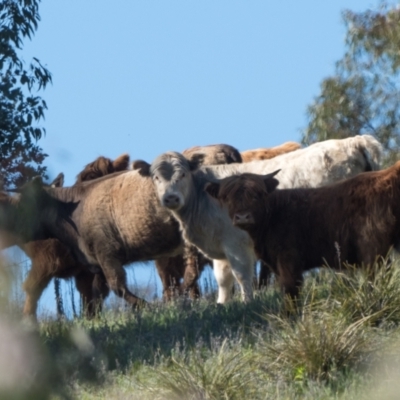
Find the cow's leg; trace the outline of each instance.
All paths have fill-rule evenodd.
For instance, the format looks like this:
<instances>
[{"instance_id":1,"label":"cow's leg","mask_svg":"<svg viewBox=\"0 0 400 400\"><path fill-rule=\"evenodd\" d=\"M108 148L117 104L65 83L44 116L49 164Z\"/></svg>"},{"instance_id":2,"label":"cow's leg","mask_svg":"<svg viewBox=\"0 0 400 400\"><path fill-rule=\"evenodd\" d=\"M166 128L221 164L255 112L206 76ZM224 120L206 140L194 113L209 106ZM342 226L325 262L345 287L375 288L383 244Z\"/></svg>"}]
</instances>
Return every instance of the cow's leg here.
<instances>
[{"instance_id":1,"label":"cow's leg","mask_svg":"<svg viewBox=\"0 0 400 400\"><path fill-rule=\"evenodd\" d=\"M213 265L214 275L218 285L218 298L217 303L223 304L230 300L234 281L234 277L232 272L232 268L227 260L213 260Z\"/></svg>"},{"instance_id":2,"label":"cow's leg","mask_svg":"<svg viewBox=\"0 0 400 400\"><path fill-rule=\"evenodd\" d=\"M138 306L146 302L129 291L126 282L126 273L121 263L114 259L112 260L107 260L101 263L101 267L103 271L109 287L116 295L122 298L134 307Z\"/></svg>"},{"instance_id":3,"label":"cow's leg","mask_svg":"<svg viewBox=\"0 0 400 400\"><path fill-rule=\"evenodd\" d=\"M202 270L203 270L204 266L202 263L202 257L198 250L194 246L190 246L190 248L186 251L184 259L184 274L182 286L182 290L189 293L190 298L194 299L200 297L200 290L198 284L198 279Z\"/></svg>"},{"instance_id":4,"label":"cow's leg","mask_svg":"<svg viewBox=\"0 0 400 400\"><path fill-rule=\"evenodd\" d=\"M229 261L232 267L232 272L234 276L239 284L241 290L242 298L243 302L250 302L253 298L253 282L254 264L256 260L254 253L249 248L249 251L244 251L243 254L237 254L229 257Z\"/></svg>"},{"instance_id":5,"label":"cow's leg","mask_svg":"<svg viewBox=\"0 0 400 400\"><path fill-rule=\"evenodd\" d=\"M23 288L26 293L26 297L23 312L24 316L31 316L36 318L36 315L38 302L45 288L47 287L53 276L48 274L48 270L41 265L37 265L32 261L32 265L27 277L23 284Z\"/></svg>"},{"instance_id":6,"label":"cow's leg","mask_svg":"<svg viewBox=\"0 0 400 400\"><path fill-rule=\"evenodd\" d=\"M75 276L75 281L77 289L81 297L83 306L83 311L85 316L89 318L94 316L94 311L91 307L89 311L89 307L93 302L93 288L92 286L93 282L94 274L85 271Z\"/></svg>"},{"instance_id":7,"label":"cow's leg","mask_svg":"<svg viewBox=\"0 0 400 400\"><path fill-rule=\"evenodd\" d=\"M155 260L155 264L163 286L163 296L165 300L171 300L174 295L179 292L180 288L180 280L183 276L183 272L179 273L180 272L175 263L183 263L182 255L174 257L165 257Z\"/></svg>"},{"instance_id":8,"label":"cow's leg","mask_svg":"<svg viewBox=\"0 0 400 400\"><path fill-rule=\"evenodd\" d=\"M94 312L96 313L101 311L102 310L103 302L108 296L110 292L106 279L103 273L99 272L100 273L96 273L93 279L92 287L93 291L93 304Z\"/></svg>"},{"instance_id":9,"label":"cow's leg","mask_svg":"<svg viewBox=\"0 0 400 400\"><path fill-rule=\"evenodd\" d=\"M302 268L299 265L298 268L290 263L280 262L278 264L278 281L280 286L284 293L288 295L290 298L294 299L298 298L299 290L303 282Z\"/></svg>"},{"instance_id":10,"label":"cow's leg","mask_svg":"<svg viewBox=\"0 0 400 400\"><path fill-rule=\"evenodd\" d=\"M198 279L200 275L198 264L199 261L197 256L193 256L185 261L189 264L187 264L185 269L183 281L182 286L182 291L188 293L190 298L193 299L199 298L201 294L198 283Z\"/></svg>"},{"instance_id":11,"label":"cow's leg","mask_svg":"<svg viewBox=\"0 0 400 400\"><path fill-rule=\"evenodd\" d=\"M76 287L79 292L81 296L83 307L84 314L88 318L94 317L96 314L102 310L102 305L103 301L109 293L109 291L104 275L101 273L94 274L89 271L84 271L75 276Z\"/></svg>"},{"instance_id":12,"label":"cow's leg","mask_svg":"<svg viewBox=\"0 0 400 400\"><path fill-rule=\"evenodd\" d=\"M267 286L270 280L271 276L271 272L270 268L265 262L261 261L260 262L260 273L259 278L258 289L262 289L262 288Z\"/></svg>"}]
</instances>

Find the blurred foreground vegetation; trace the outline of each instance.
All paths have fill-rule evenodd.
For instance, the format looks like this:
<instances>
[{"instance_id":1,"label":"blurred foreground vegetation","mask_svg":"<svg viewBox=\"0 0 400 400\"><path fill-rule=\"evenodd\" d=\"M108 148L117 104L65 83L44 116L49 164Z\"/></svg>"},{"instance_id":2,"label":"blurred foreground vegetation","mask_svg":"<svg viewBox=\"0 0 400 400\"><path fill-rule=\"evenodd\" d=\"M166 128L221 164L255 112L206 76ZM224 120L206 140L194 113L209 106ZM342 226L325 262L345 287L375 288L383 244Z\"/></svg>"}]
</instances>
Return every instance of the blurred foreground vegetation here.
<instances>
[{"instance_id":1,"label":"blurred foreground vegetation","mask_svg":"<svg viewBox=\"0 0 400 400\"><path fill-rule=\"evenodd\" d=\"M397 398L400 387L398 376L400 372L400 261L378 268L369 280L364 272L351 269L344 274L326 269L308 274L297 311L274 286L257 293L253 302L244 306L238 299L225 306L216 305L214 296L196 301L179 299L169 305L156 300L138 312L108 310L95 320L76 318L72 320L41 320L38 325L23 320L8 303L6 286L1 288L3 313L0 325L0 398L33 399L57 398L108 399L375 399Z\"/></svg>"}]
</instances>

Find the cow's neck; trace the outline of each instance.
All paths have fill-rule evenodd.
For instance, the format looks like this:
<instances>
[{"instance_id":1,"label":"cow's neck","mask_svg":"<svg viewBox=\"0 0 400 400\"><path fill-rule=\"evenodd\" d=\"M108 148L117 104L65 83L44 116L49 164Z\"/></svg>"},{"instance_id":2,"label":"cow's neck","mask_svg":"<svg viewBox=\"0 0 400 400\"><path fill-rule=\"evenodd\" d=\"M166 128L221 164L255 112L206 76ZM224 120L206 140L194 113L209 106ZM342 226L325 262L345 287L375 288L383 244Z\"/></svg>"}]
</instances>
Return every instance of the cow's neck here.
<instances>
[{"instance_id":1,"label":"cow's neck","mask_svg":"<svg viewBox=\"0 0 400 400\"><path fill-rule=\"evenodd\" d=\"M57 239L72 250L76 258L85 263L85 258L79 248L79 227L73 217L74 212L79 205L80 201L73 190L65 190L71 188L60 188L57 190L53 189L48 191L53 195L49 207L42 211L42 214L40 218L43 224L43 231L46 238L50 238Z\"/></svg>"},{"instance_id":2,"label":"cow's neck","mask_svg":"<svg viewBox=\"0 0 400 400\"><path fill-rule=\"evenodd\" d=\"M194 187L185 200L185 205L177 211L173 211L173 213L176 217L180 223L182 231L185 233L190 230L196 225L198 224L198 217L200 206L200 200L197 195L197 191Z\"/></svg>"},{"instance_id":3,"label":"cow's neck","mask_svg":"<svg viewBox=\"0 0 400 400\"><path fill-rule=\"evenodd\" d=\"M210 208L209 200L202 186L194 185L189 195L186 199L185 204L182 208L174 212L175 216L178 220L183 234L183 238L187 241L194 244L202 249L208 247L206 243L209 233L210 223L209 219L212 219L212 213L206 211L211 211Z\"/></svg>"}]
</instances>

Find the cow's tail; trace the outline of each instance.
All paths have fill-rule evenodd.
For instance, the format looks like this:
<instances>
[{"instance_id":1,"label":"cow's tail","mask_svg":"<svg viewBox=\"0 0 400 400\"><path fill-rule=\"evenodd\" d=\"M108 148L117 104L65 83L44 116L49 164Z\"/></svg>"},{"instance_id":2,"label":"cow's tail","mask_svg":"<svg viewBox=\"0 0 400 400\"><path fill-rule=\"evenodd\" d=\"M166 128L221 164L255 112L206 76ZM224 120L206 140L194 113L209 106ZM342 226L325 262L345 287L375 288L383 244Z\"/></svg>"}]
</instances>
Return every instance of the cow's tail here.
<instances>
[{"instance_id":1,"label":"cow's tail","mask_svg":"<svg viewBox=\"0 0 400 400\"><path fill-rule=\"evenodd\" d=\"M381 165L381 161L383 152L383 148L379 141L371 135L364 135L359 137L363 140L359 147L359 148L363 155L366 162L366 166L365 171L375 171L380 169Z\"/></svg>"}]
</instances>

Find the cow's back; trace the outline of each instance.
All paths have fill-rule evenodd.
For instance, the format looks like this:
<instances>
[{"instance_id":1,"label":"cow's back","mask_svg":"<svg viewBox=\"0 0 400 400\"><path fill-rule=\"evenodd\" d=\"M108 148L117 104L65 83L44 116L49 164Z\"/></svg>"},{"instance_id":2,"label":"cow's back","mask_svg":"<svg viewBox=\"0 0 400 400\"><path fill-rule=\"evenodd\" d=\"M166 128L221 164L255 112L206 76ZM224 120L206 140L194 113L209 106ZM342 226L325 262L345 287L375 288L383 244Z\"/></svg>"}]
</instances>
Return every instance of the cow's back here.
<instances>
[{"instance_id":1,"label":"cow's back","mask_svg":"<svg viewBox=\"0 0 400 400\"><path fill-rule=\"evenodd\" d=\"M351 179L316 189L301 189L277 191L271 197L273 203L269 204L271 211L270 229L272 233L270 238L266 241L269 252L274 252L280 243L286 242L288 251L293 248L302 249L301 259L308 269L321 265L322 258L326 260L330 266L338 268L345 260L351 264L369 264L373 263L377 255L386 256L392 245L398 250L400 245L400 209L399 203L400 193L400 162L386 170L363 173ZM286 236L293 236L292 243Z\"/></svg>"},{"instance_id":2,"label":"cow's back","mask_svg":"<svg viewBox=\"0 0 400 400\"><path fill-rule=\"evenodd\" d=\"M281 170L276 177L280 181L279 188L310 187L317 187L326 185L340 180L349 178L365 171L378 169L382 150L381 144L371 136L365 135L339 140L329 140L313 144L306 148L283 154L269 160L253 161L248 163L205 167L201 168L207 178L222 178L243 173L266 174L273 172L279 169Z\"/></svg>"}]
</instances>

